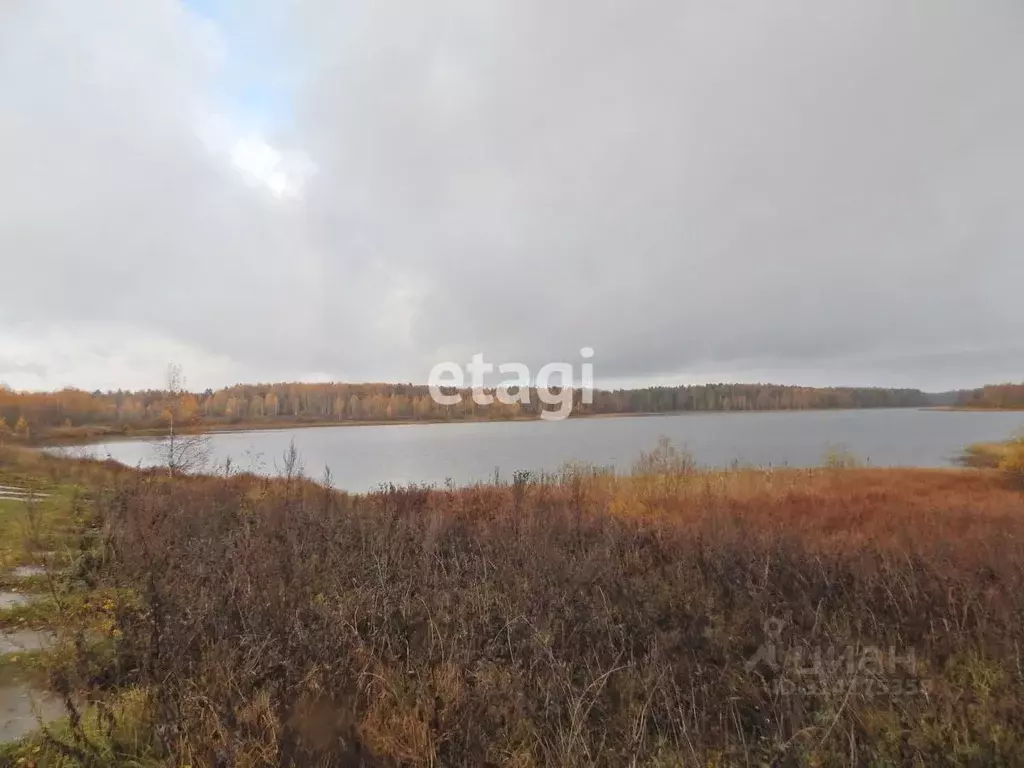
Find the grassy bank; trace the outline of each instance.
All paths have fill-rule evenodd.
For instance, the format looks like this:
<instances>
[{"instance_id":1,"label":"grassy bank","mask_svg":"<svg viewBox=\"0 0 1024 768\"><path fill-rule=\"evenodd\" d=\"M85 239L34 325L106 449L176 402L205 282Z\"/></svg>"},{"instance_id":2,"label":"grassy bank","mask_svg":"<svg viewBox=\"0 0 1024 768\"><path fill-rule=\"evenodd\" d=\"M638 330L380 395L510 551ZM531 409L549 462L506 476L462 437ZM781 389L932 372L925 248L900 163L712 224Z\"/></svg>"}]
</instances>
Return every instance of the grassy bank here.
<instances>
[{"instance_id":1,"label":"grassy bank","mask_svg":"<svg viewBox=\"0 0 1024 768\"><path fill-rule=\"evenodd\" d=\"M835 466L814 470L702 472L665 446L642 461L635 476L614 478L582 466L543 479L519 473L511 483L455 490L391 489L360 496L332 492L300 477L175 478L93 462L33 457L31 470L78 504L82 530L95 533L75 558L65 588L76 597L55 621L69 621L68 642L46 662L51 684L73 704L69 721L8 753L44 765L446 765L1019 764L1024 761L1021 639L1024 635L1024 496L996 470L874 470Z\"/></svg>"},{"instance_id":2,"label":"grassy bank","mask_svg":"<svg viewBox=\"0 0 1024 768\"><path fill-rule=\"evenodd\" d=\"M989 443L979 443L967 447L960 459L960 463L968 467L988 469L994 469L1002 473L1006 480L1012 485L1024 490L1024 437L1017 437L1008 441Z\"/></svg>"}]
</instances>

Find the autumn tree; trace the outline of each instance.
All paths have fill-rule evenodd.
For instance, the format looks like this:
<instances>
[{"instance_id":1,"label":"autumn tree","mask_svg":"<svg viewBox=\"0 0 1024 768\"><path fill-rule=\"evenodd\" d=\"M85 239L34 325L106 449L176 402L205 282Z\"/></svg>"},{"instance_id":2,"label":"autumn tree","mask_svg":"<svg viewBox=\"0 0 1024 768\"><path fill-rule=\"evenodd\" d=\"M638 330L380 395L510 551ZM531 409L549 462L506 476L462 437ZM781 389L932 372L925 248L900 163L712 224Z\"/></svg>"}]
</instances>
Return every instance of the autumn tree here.
<instances>
[{"instance_id":1,"label":"autumn tree","mask_svg":"<svg viewBox=\"0 0 1024 768\"><path fill-rule=\"evenodd\" d=\"M166 393L162 407L162 415L167 425L167 434L155 445L160 464L167 467L170 475L199 471L208 463L210 454L209 439L207 435L186 432L189 427L194 427L194 418L198 408L196 398L185 390L185 379L180 365L171 363L168 367Z\"/></svg>"},{"instance_id":2,"label":"autumn tree","mask_svg":"<svg viewBox=\"0 0 1024 768\"><path fill-rule=\"evenodd\" d=\"M275 383L236 385L195 394L185 391L180 368L173 365L170 378L177 382L173 390L95 392L67 389L52 393L16 392L0 385L0 414L10 426L25 421L21 433L45 439L46 433L70 422L73 426L107 426L124 431L140 429L165 431L175 444L181 434L195 432L201 416L207 423L296 420L311 422L497 419L539 416L541 409L535 388L525 387L516 406L498 402L478 407L467 388L459 405L446 407L433 401L428 386L398 383ZM735 384L721 383L593 392L593 403L581 403L579 391L573 394L574 412L580 415L732 410L768 410L920 406L933 404L934 397L913 389L817 388L763 384ZM967 407L1024 407L1024 385L1007 384L958 393L955 401Z\"/></svg>"}]
</instances>

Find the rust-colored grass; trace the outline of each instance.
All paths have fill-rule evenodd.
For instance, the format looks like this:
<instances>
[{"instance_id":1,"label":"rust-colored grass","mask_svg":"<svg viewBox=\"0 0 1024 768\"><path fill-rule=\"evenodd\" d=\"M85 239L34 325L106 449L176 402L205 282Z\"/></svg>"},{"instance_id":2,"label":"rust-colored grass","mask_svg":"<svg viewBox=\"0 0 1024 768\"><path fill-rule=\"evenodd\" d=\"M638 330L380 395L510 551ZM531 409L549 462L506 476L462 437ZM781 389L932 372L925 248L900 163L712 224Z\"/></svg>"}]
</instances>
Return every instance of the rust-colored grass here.
<instances>
[{"instance_id":1,"label":"rust-colored grass","mask_svg":"<svg viewBox=\"0 0 1024 768\"><path fill-rule=\"evenodd\" d=\"M408 488L351 497L299 478L188 478L53 460L47 471L76 474L93 488L95 522L104 544L80 564L81 577L121 597L112 611L116 637L53 672L59 686L103 691L130 687L145 691L153 750L172 764L251 766L412 765L1006 765L1024 762L1024 712L1021 640L1024 636L1024 496L997 471L855 469L701 472L684 463L618 478L580 467L544 479L517 474L512 483L453 490Z\"/></svg>"}]
</instances>

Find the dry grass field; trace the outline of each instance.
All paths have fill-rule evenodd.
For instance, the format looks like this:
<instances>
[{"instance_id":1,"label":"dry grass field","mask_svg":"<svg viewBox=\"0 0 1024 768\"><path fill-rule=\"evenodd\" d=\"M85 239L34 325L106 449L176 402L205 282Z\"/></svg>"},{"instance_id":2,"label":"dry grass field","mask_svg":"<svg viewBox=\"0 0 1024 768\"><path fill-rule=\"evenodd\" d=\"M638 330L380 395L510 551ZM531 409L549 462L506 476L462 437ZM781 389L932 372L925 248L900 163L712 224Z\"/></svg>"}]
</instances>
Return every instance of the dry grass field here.
<instances>
[{"instance_id":1,"label":"dry grass field","mask_svg":"<svg viewBox=\"0 0 1024 768\"><path fill-rule=\"evenodd\" d=\"M7 454L6 460L59 486L81 488L84 543L62 584L94 611L86 622L80 607L49 667L50 683L69 703L69 721L11 750L9 758L47 765L337 766L350 765L649 765L1012 765L1024 763L1024 496L1005 472L981 469L919 470L861 469L838 462L816 470L703 472L667 445L641 459L632 477L614 477L589 467L571 467L546 478L517 473L510 482L460 489L388 488L363 496L335 492L301 477L173 477L103 464Z\"/></svg>"}]
</instances>

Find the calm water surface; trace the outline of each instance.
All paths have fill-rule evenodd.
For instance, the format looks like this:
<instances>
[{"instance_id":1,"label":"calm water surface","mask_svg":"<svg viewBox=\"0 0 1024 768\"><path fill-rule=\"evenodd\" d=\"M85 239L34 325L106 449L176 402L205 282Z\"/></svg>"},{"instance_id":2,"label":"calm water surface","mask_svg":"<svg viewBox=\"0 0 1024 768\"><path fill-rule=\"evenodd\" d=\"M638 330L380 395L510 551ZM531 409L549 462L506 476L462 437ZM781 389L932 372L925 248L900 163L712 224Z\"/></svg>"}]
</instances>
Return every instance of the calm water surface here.
<instances>
[{"instance_id":1,"label":"calm water surface","mask_svg":"<svg viewBox=\"0 0 1024 768\"><path fill-rule=\"evenodd\" d=\"M210 441L214 460L222 464L228 457L240 469L273 475L282 464L282 456L294 440L308 475L319 478L329 466L335 487L361 492L385 483L470 483L492 478L497 467L504 478L521 469L554 471L567 461L583 461L627 471L642 451L652 449L662 435L690 451L701 465L727 466L734 462L766 466L811 466L819 464L830 449L846 449L871 466L948 466L965 445L979 441L1005 439L1024 426L1024 413L881 409L875 410L682 414L645 417L597 418L549 422L532 422L332 427L213 434ZM155 463L155 452L150 440L120 440L84 448L89 455L112 458L130 465Z\"/></svg>"}]
</instances>

